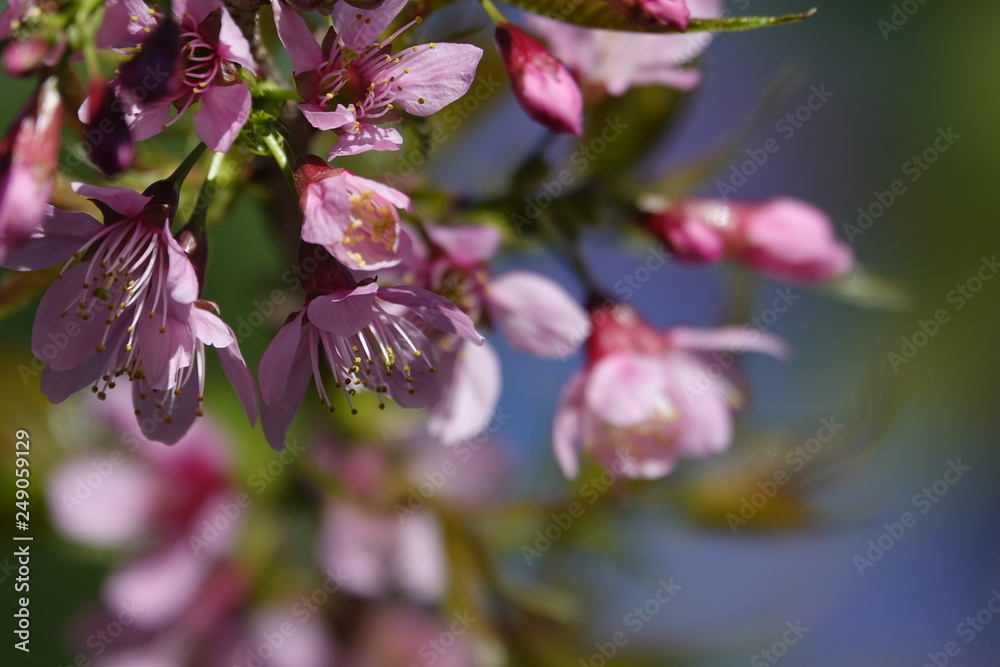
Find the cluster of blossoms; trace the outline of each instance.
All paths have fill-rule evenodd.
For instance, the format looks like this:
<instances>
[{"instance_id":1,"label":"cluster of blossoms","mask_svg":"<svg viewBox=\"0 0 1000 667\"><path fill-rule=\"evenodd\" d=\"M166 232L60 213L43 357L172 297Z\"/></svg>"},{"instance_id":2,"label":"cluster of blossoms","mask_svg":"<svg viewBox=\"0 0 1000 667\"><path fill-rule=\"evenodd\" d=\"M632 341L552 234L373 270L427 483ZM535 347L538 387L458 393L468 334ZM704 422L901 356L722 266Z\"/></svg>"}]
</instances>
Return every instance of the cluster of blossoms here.
<instances>
[{"instance_id":1,"label":"cluster of blossoms","mask_svg":"<svg viewBox=\"0 0 1000 667\"><path fill-rule=\"evenodd\" d=\"M399 21L408 1L390 0L364 8L343 0L327 9L329 26L316 33L305 16L283 0L271 0L276 32L291 61L297 109L307 124L334 137L326 160L309 154L297 159L292 180L301 218L300 255L315 257L315 269L300 278L304 302L277 333L260 362L257 386L231 330L202 297L208 243L203 214L177 230L178 192L197 159L197 151L171 176L142 191L74 183L73 192L92 201L104 220L47 205L53 185L62 101L57 81L70 67L66 41L47 37L35 4L11 5L0 22L10 38L32 23L36 58L26 58L26 40L8 40L9 69L20 74L39 72L40 84L4 139L0 239L3 266L20 271L63 265L38 307L32 349L45 363L41 389L55 404L86 387L102 399L121 382L130 383L136 417L148 438L176 443L204 411L205 345L213 347L252 424L260 413L265 438L278 450L310 384L331 412L339 392L355 414L354 397L366 390L406 408L429 408L428 433L450 445L484 429L500 397L499 357L475 327L495 327L513 348L545 358L565 358L584 345L587 367L569 381L555 420L553 439L560 466L572 477L579 451L607 464L611 452L628 450L636 477L658 477L670 471L677 456L703 456L726 449L731 439L733 411L745 403L736 378L718 378L696 397L681 390L702 372L701 352L738 347L783 355L783 344L770 336L679 327L656 333L631 306L605 301L592 289L588 310L550 279L524 270L493 276L489 264L502 246L496 226L430 222L414 215L409 195L330 163L346 156L401 148L400 113L428 117L468 92L484 51L469 43L436 43L394 46L421 17ZM108 174L121 173L134 158L133 145L163 131L194 109L192 128L205 147L218 154L232 150L257 103L275 85L273 65L253 53L257 32L245 32L221 0L176 0L167 14L138 0L108 0L94 32L96 45L118 55L119 64L109 82L94 70L77 113L89 138L92 163ZM555 132L581 134L585 109L639 85L696 86L700 73L685 66L708 44L706 35L631 35L530 17L527 24L553 51L484 3L496 24L496 44L515 96L528 115ZM830 221L817 209L789 198L759 203L675 200L646 215L644 227L665 240L680 260L711 262L730 256L779 279L825 281L850 269L851 252L832 237ZM610 5L639 26L683 32L691 16L718 17L721 8L716 0L651 0ZM69 333L66 346L49 345L59 331Z\"/></svg>"},{"instance_id":2,"label":"cluster of blossoms","mask_svg":"<svg viewBox=\"0 0 1000 667\"><path fill-rule=\"evenodd\" d=\"M515 25L488 0L480 1L494 31L461 41L467 25L449 25L445 5L404 0L105 0L17 0L0 15L0 46L5 71L38 82L0 144L0 266L15 271L47 271L52 280L36 309L30 349L44 363L39 388L55 404L88 390L104 428L136 434L126 463L80 506L77 483L100 459L76 457L51 475L48 492L55 527L78 543L128 554L103 587L105 612L132 601L148 609L99 665L411 665L449 631L453 647L436 664L481 665L458 617L446 627L427 609L454 594L448 563L458 523L430 503L453 461L427 463L445 451L461 457L500 409L503 347L544 360L583 360L560 392L551 427L552 458L567 478L577 477L587 461L631 478L652 479L670 474L681 460L711 457L727 450L752 392L734 359L746 351L787 358L790 347L775 335L732 323L719 327L653 326L635 305L607 297L579 247L588 227L629 228L670 251L679 264L733 260L773 279L823 284L849 272L855 260L824 212L799 200L720 201L639 185L626 168L582 170L553 193L545 177L609 112L649 85L691 91L703 78L696 61L715 31L751 26L723 16L720 0L581 0L559 20L526 14ZM261 573L241 558L243 540L259 539L266 529L242 530L251 498L234 483L237 458L211 421L217 377L208 382L205 347L211 347L246 417L289 467L301 456L313 474L294 491L316 502L315 564L328 576L320 590L348 595L333 634L317 609L293 599L259 606ZM393 157L430 155L436 113L466 97L489 58L507 73L513 100L550 135L511 172L489 178L505 194L475 196L436 187L431 176L401 179L384 166ZM262 199L275 238L293 264L294 305L267 322L270 338L247 364L238 337L211 298L225 302L208 276L208 257L243 250L209 242L229 203L243 194ZM463 481L434 498L470 510L487 506L512 466L496 452L478 454ZM545 246L572 268L579 290L529 269L499 267L505 250ZM389 446L377 427L350 444L332 434L356 414L386 410L410 431ZM62 122L80 137L87 165L60 163ZM544 188L549 202L525 234L515 210ZM170 142L196 145L179 165L152 148ZM279 658L259 640L295 628ZM416 427L392 407L426 411ZM622 173L615 187L592 187L610 172ZM305 456L295 436L305 431L312 441ZM481 551L475 542L461 555L472 563ZM432 492L413 492L433 478Z\"/></svg>"}]
</instances>

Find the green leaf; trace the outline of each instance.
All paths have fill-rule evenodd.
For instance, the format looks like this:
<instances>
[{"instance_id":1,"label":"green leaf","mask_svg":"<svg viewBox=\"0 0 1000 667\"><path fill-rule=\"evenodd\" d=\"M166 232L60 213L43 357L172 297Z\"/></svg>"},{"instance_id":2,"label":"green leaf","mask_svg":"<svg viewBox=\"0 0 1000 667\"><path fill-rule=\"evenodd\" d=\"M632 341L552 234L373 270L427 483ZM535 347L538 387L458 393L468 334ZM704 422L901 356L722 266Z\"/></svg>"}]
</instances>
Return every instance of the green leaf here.
<instances>
[{"instance_id":1,"label":"green leaf","mask_svg":"<svg viewBox=\"0 0 1000 667\"><path fill-rule=\"evenodd\" d=\"M606 0L575 0L570 6L563 0L507 0L510 4L530 12L556 20L584 27L636 32L677 33L678 31L665 26L642 26L616 11ZM686 33L710 31L715 32L741 31L802 21L812 16L818 10L814 8L805 12L779 16L755 16L694 19L690 19Z\"/></svg>"},{"instance_id":2,"label":"green leaf","mask_svg":"<svg viewBox=\"0 0 1000 667\"><path fill-rule=\"evenodd\" d=\"M853 271L832 281L824 286L823 290L832 296L857 306L901 312L910 309L913 301L911 293L903 286L887 278L858 267Z\"/></svg>"}]
</instances>

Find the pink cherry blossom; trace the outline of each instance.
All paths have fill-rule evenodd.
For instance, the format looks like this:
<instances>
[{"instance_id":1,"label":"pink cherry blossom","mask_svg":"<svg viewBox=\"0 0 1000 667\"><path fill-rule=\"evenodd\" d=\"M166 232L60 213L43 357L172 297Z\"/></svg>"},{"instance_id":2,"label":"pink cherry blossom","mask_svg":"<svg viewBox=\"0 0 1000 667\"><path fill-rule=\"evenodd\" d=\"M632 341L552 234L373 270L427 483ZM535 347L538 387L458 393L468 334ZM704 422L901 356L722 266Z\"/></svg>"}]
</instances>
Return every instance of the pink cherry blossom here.
<instances>
[{"instance_id":1,"label":"pink cherry blossom","mask_svg":"<svg viewBox=\"0 0 1000 667\"><path fill-rule=\"evenodd\" d=\"M380 126L397 120L395 105L416 116L430 115L464 95L472 83L483 50L469 44L435 43L413 46L391 55L391 42L402 30L381 41L376 41L406 4L408 0L388 0L374 10L359 9L345 2L337 3L331 15L333 24L319 45L302 17L280 0L271 0L279 36L291 58L298 90L303 100L299 107L309 122L319 130L335 130L340 137L331 149L329 156L352 155L371 150L398 150L403 138L395 128Z\"/></svg>"},{"instance_id":2,"label":"pink cherry blossom","mask_svg":"<svg viewBox=\"0 0 1000 667\"><path fill-rule=\"evenodd\" d=\"M177 0L172 4L174 17L165 17L139 0L114 0L108 3L98 43L127 52L136 51L140 65L130 70L126 64L114 84L124 106L133 137L137 141L154 136L183 115L186 110L197 103L201 106L192 119L199 138L213 151L226 152L249 116L251 96L248 86L239 76L239 66L256 75L257 68L247 41L220 0ZM171 120L171 107L176 108L177 114ZM166 25L175 21L178 28Z\"/></svg>"},{"instance_id":3,"label":"pink cherry blossom","mask_svg":"<svg viewBox=\"0 0 1000 667\"><path fill-rule=\"evenodd\" d=\"M697 329L677 326L660 332L649 325L630 307L620 303L595 307L591 312L593 326L585 368L571 377L562 392L553 425L553 444L557 461L567 477L576 477L580 453L596 459L601 465L631 478L660 478L673 470L677 457L705 458L722 452L730 445L734 410L746 402L730 359L727 367L716 360L721 352L733 355L748 351L765 352L782 358L787 352L782 340L749 328ZM705 353L715 351L714 358Z\"/></svg>"},{"instance_id":4,"label":"pink cherry blossom","mask_svg":"<svg viewBox=\"0 0 1000 667\"><path fill-rule=\"evenodd\" d=\"M414 253L402 264L419 285L447 297L475 322L487 321L499 331L512 348L543 358L561 359L574 352L586 339L590 329L589 319L579 304L555 281L530 271L513 271L494 277L487 263L497 252L502 238L495 228L482 225L461 225L447 226L425 223L423 227L430 243L426 248L414 241ZM452 445L475 435L486 428L495 412L501 391L501 370L499 356L488 342L481 347L446 339L439 344L438 359L444 390L431 407L428 418L428 431L445 444Z\"/></svg>"},{"instance_id":5,"label":"pink cherry blossom","mask_svg":"<svg viewBox=\"0 0 1000 667\"><path fill-rule=\"evenodd\" d=\"M52 190L56 167L62 109L55 78L45 80L35 92L15 119L0 145L0 261L8 250L22 246L39 227L45 214L45 207Z\"/></svg>"},{"instance_id":6,"label":"pink cherry blossom","mask_svg":"<svg viewBox=\"0 0 1000 667\"><path fill-rule=\"evenodd\" d=\"M695 262L714 262L725 256L730 256L763 273L782 279L810 282L825 281L849 271L854 256L848 245L836 239L829 217L814 206L793 198L779 198L760 203L691 199L676 202L663 211L649 216L648 223L651 230L665 240L680 259Z\"/></svg>"},{"instance_id":7,"label":"pink cherry blossom","mask_svg":"<svg viewBox=\"0 0 1000 667\"><path fill-rule=\"evenodd\" d=\"M495 37L504 65L510 77L514 94L527 115L552 131L581 135L582 128L583 99L579 88L567 68L540 43L513 24L504 23L497 26Z\"/></svg>"},{"instance_id":8,"label":"pink cherry blossom","mask_svg":"<svg viewBox=\"0 0 1000 667\"><path fill-rule=\"evenodd\" d=\"M375 270L395 265L400 261L400 252L406 248L406 242L400 233L398 209L410 210L410 199L402 193L378 182L357 176L343 169L331 168L317 156L307 156L294 174L303 213L302 240L323 247L339 261L352 269Z\"/></svg>"},{"instance_id":9,"label":"pink cherry blossom","mask_svg":"<svg viewBox=\"0 0 1000 667\"><path fill-rule=\"evenodd\" d=\"M313 378L322 403L333 408L322 377L321 364L329 366L333 374L335 388L343 390L354 413L351 397L363 388L387 396L404 408L423 407L434 401L441 389L430 341L413 320L392 313L406 310L426 326L477 345L483 342L469 318L445 298L422 289L408 286L384 287L369 279L358 282L344 265L328 255L317 269L301 280L307 300L305 306L291 317L266 350L261 360L259 372L263 401L262 424L267 441L278 450L284 446L284 435L304 395L309 379Z\"/></svg>"},{"instance_id":10,"label":"pink cherry blossom","mask_svg":"<svg viewBox=\"0 0 1000 667\"><path fill-rule=\"evenodd\" d=\"M159 181L142 194L126 189L73 184L76 192L92 199L104 213L104 226L85 213L70 213L48 206L41 227L22 248L8 254L2 265L18 270L40 269L81 256L85 260L65 267L39 303L32 335L34 355L48 363L42 375L42 390L55 404L87 386L102 400L124 375L131 383L136 415L148 437L170 444L176 442L200 414L204 383L204 345L216 347L224 370L253 424L258 404L255 385L236 344L235 334L212 311L213 305L198 298L200 287L194 265L170 233L170 222L176 208L176 189L166 181Z\"/></svg>"},{"instance_id":11,"label":"pink cherry blossom","mask_svg":"<svg viewBox=\"0 0 1000 667\"><path fill-rule=\"evenodd\" d=\"M701 72L688 66L710 43L711 35L705 32L682 35L635 33L584 28L530 14L526 19L526 26L545 40L551 50L573 73L588 98L605 93L619 97L635 86L657 84L685 90L693 88L701 82ZM704 18L721 16L722 6L721 0L687 0L692 16Z\"/></svg>"}]
</instances>

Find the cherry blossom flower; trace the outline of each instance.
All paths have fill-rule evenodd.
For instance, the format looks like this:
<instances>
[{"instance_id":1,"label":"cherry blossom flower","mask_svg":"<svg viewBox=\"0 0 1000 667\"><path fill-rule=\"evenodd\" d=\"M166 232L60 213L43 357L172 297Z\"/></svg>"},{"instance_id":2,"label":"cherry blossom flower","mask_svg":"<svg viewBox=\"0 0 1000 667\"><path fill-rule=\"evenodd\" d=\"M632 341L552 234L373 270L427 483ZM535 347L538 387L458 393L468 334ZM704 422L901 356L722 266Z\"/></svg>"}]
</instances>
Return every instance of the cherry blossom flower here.
<instances>
[{"instance_id":1,"label":"cherry blossom flower","mask_svg":"<svg viewBox=\"0 0 1000 667\"><path fill-rule=\"evenodd\" d=\"M565 66L540 43L526 34L523 30L510 23L502 23L496 27L495 37L504 65L510 77L514 94L527 115L552 131L580 135L582 131L583 100L578 86Z\"/></svg>"},{"instance_id":2,"label":"cherry blossom flower","mask_svg":"<svg viewBox=\"0 0 1000 667\"><path fill-rule=\"evenodd\" d=\"M323 247L339 261L352 269L375 270L395 265L400 261L400 253L406 249L406 239L400 234L398 208L409 210L411 206L409 198L402 193L381 183L357 176L343 169L331 168L317 156L307 156L294 174L303 213L302 240Z\"/></svg>"},{"instance_id":3,"label":"cherry blossom flower","mask_svg":"<svg viewBox=\"0 0 1000 667\"><path fill-rule=\"evenodd\" d=\"M615 96L623 96L631 87L655 84L686 90L696 87L701 82L701 71L685 66L697 57L710 43L711 35L706 32L683 35L635 33L584 28L530 14L526 19L526 26L545 40L551 51L574 73L587 100L605 93ZM721 0L688 0L687 4L693 16L704 18L721 16L722 6Z\"/></svg>"},{"instance_id":4,"label":"cherry blossom flower","mask_svg":"<svg viewBox=\"0 0 1000 667\"><path fill-rule=\"evenodd\" d=\"M568 478L576 477L581 452L628 477L659 478L673 471L677 457L703 458L721 453L731 444L733 411L743 406L745 397L734 369L734 355L751 350L783 358L787 349L780 339L753 329L732 327L701 329L677 326L660 332L645 322L634 309L621 303L597 306L590 311L594 329L588 341L586 366L570 378L563 390L553 422L553 444L557 461Z\"/></svg>"},{"instance_id":5,"label":"cherry blossom flower","mask_svg":"<svg viewBox=\"0 0 1000 667\"><path fill-rule=\"evenodd\" d=\"M240 66L256 76L257 67L252 57L249 44L220 0L176 0L172 4L174 17L164 17L140 0L114 0L107 3L104 22L97 43L127 52L137 52L135 67L124 65L114 84L125 108L133 139L139 141L155 135L182 116L187 109L199 102L200 107L193 117L194 128L200 139L213 151L227 152L249 115L252 100L249 88L240 78ZM171 120L171 106L177 109L177 115Z\"/></svg>"},{"instance_id":6,"label":"cherry blossom flower","mask_svg":"<svg viewBox=\"0 0 1000 667\"><path fill-rule=\"evenodd\" d=\"M389 0L373 10L359 9L345 2L338 3L331 13L333 24L319 45L302 17L279 0L272 0L278 34L292 61L298 91L304 101L298 106L309 122L319 130L335 130L341 136L331 149L329 157L358 154L370 150L398 150L403 138L396 129L379 125L397 120L395 105L416 116L430 115L464 95L472 83L483 50L469 44L435 43L413 46L390 56L391 42L402 30L381 41L375 41L407 3L407 0Z\"/></svg>"},{"instance_id":7,"label":"cherry blossom flower","mask_svg":"<svg viewBox=\"0 0 1000 667\"><path fill-rule=\"evenodd\" d=\"M0 260L9 249L22 246L41 224L54 181L62 109L54 78L45 80L28 101L0 143Z\"/></svg>"},{"instance_id":8,"label":"cherry blossom flower","mask_svg":"<svg viewBox=\"0 0 1000 667\"><path fill-rule=\"evenodd\" d=\"M548 278L530 271L516 270L494 277L487 263L496 253L500 244L500 234L494 227L480 225L445 226L426 223L423 226L430 244L424 249L414 240L414 253L402 267L419 285L447 297L475 321L494 326L513 348L542 358L561 359L574 352L587 338L590 328L586 312L560 285ZM437 356L444 389L429 411L428 431L447 445L455 444L478 433L488 425L499 401L501 388L501 368L498 354L488 342L479 347L460 340L446 338L440 341Z\"/></svg>"},{"instance_id":9,"label":"cherry blossom flower","mask_svg":"<svg viewBox=\"0 0 1000 667\"><path fill-rule=\"evenodd\" d=\"M848 271L853 263L853 253L848 245L836 239L829 217L814 206L793 198L779 198L761 203L692 199L678 201L662 211L649 216L647 224L654 233L663 238L680 259L695 262L715 262L726 256L732 257L763 273L782 279L810 282L826 281Z\"/></svg>"},{"instance_id":10,"label":"cherry blossom flower","mask_svg":"<svg viewBox=\"0 0 1000 667\"><path fill-rule=\"evenodd\" d=\"M122 188L106 188L76 183L73 190L90 198L104 212L104 226L85 213L71 213L48 206L41 227L23 247L8 254L2 265L18 270L41 269L76 257L84 260L65 267L39 303L32 335L32 348L36 356L48 363L42 375L42 390L54 404L87 387L101 399L125 375L131 383L137 420L151 422L146 436L170 444L178 440L201 413L204 379L204 345L216 347L224 370L240 399L252 424L256 420L257 400L255 384L240 354L233 331L211 312L213 305L199 299L200 284L193 264L169 231L177 202L176 188L168 181L159 181L142 194Z\"/></svg>"},{"instance_id":11,"label":"cherry blossom flower","mask_svg":"<svg viewBox=\"0 0 1000 667\"><path fill-rule=\"evenodd\" d=\"M259 373L263 401L262 424L267 441L278 450L283 447L285 433L304 395L310 376L314 379L321 402L334 410L322 377L321 364L328 365L333 374L334 387L344 391L352 412L356 412L351 399L360 388L389 396L403 408L424 407L435 400L442 388L428 337L410 319L392 313L401 307L430 327L475 344L483 342L469 318L445 298L422 289L408 286L382 287L369 278L358 282L343 264L330 255L320 260L319 268L301 279L307 302L280 330L261 358Z\"/></svg>"}]
</instances>

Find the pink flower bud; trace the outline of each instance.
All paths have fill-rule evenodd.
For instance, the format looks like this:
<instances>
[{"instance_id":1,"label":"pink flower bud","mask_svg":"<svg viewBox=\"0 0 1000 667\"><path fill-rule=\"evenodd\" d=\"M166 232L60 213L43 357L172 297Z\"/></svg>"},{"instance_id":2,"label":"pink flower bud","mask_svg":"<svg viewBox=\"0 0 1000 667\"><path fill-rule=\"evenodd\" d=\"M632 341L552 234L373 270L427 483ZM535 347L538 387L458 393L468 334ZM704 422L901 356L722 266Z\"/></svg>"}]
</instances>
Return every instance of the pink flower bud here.
<instances>
[{"instance_id":1,"label":"pink flower bud","mask_svg":"<svg viewBox=\"0 0 1000 667\"><path fill-rule=\"evenodd\" d=\"M810 204L791 198L779 198L761 203L727 203L715 200L688 199L677 202L664 211L649 215L646 223L649 229L665 241L680 260L696 262L715 262L726 256L737 259L756 270L781 279L808 282L819 282L831 279L849 270L852 263L852 252L848 246L836 239L830 219L825 213Z\"/></svg>"},{"instance_id":2,"label":"pink flower bud","mask_svg":"<svg viewBox=\"0 0 1000 667\"><path fill-rule=\"evenodd\" d=\"M789 198L779 198L757 205L746 206L741 216L739 258L758 271L786 279L810 282L817 282L829 280L849 270L853 260L852 250L834 236L830 219L824 212L805 202Z\"/></svg>"},{"instance_id":3,"label":"pink flower bud","mask_svg":"<svg viewBox=\"0 0 1000 667\"><path fill-rule=\"evenodd\" d=\"M512 24L504 23L497 27L495 37L504 65L510 76L515 96L527 115L552 131L580 135L582 131L582 95L574 79L563 63L552 55L543 45Z\"/></svg>"}]
</instances>

